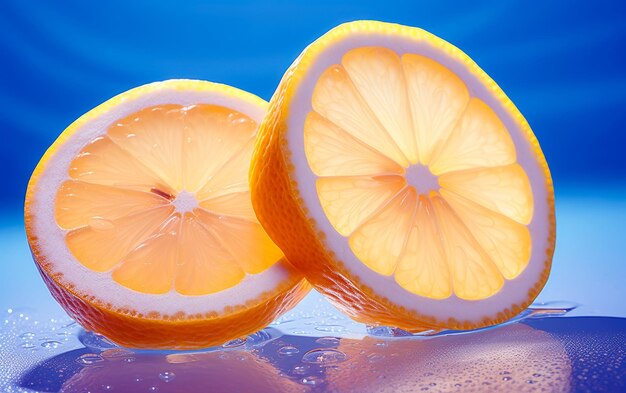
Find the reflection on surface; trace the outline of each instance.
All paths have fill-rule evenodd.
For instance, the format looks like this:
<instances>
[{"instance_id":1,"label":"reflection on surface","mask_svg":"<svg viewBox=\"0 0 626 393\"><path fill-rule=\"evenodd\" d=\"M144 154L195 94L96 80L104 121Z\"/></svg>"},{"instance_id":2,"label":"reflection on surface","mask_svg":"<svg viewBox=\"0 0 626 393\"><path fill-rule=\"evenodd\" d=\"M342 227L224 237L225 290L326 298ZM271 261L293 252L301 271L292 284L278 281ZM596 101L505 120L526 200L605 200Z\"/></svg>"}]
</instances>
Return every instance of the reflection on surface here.
<instances>
[{"instance_id":1,"label":"reflection on surface","mask_svg":"<svg viewBox=\"0 0 626 393\"><path fill-rule=\"evenodd\" d=\"M284 335L276 329L269 328L250 336L245 340L236 340L220 348L214 348L201 352L175 352L133 351L113 346L89 334L84 334L80 341L87 347L66 352L43 361L21 375L19 387L43 391L93 392L98 391L156 391L163 392L186 391L235 391L239 392L272 391L280 392L303 391L357 392L446 391L565 391L594 389L616 391L626 388L626 319L598 317L541 317L474 332L427 337L382 338L367 335L364 339Z\"/></svg>"},{"instance_id":2,"label":"reflection on surface","mask_svg":"<svg viewBox=\"0 0 626 393\"><path fill-rule=\"evenodd\" d=\"M357 367L351 372L342 369L329 371L327 378L330 384L337 386L339 391L369 391L382 392L415 391L539 391L568 391L570 386L571 364L562 342L546 331L535 329L521 322L497 328L464 334L444 336L426 340L397 340L382 342L367 338L361 342L342 342L340 348L351 358Z\"/></svg>"}]
</instances>

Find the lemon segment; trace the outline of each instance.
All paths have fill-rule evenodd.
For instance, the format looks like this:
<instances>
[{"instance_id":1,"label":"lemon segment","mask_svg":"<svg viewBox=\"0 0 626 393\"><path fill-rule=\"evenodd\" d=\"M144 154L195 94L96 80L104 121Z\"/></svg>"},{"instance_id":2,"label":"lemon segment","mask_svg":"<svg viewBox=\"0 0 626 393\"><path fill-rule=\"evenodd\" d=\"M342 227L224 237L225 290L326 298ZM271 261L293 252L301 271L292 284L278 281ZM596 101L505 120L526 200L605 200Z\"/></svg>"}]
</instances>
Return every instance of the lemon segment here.
<instances>
[{"instance_id":1,"label":"lemon segment","mask_svg":"<svg viewBox=\"0 0 626 393\"><path fill-rule=\"evenodd\" d=\"M518 163L503 167L479 169L447 173L439 177L439 182L442 188L453 192L518 222L525 225L529 224L533 216L533 200L530 182L523 168Z\"/></svg>"},{"instance_id":2,"label":"lemon segment","mask_svg":"<svg viewBox=\"0 0 626 393\"><path fill-rule=\"evenodd\" d=\"M400 174L404 173L404 168L392 160L356 138L315 112L310 112L307 116L305 123L304 131L307 142L305 146L307 159L314 173L319 176L344 176L390 174Z\"/></svg>"},{"instance_id":3,"label":"lemon segment","mask_svg":"<svg viewBox=\"0 0 626 393\"><path fill-rule=\"evenodd\" d=\"M458 217L449 205L439 196L433 196L432 201L440 232L444 251L451 274L454 292L459 298L469 300L478 300L487 298L497 293L504 283L503 277L489 256L475 240L469 228Z\"/></svg>"},{"instance_id":4,"label":"lemon segment","mask_svg":"<svg viewBox=\"0 0 626 393\"><path fill-rule=\"evenodd\" d=\"M183 263L177 272L174 283L175 290L183 295L196 296L208 293L214 293L237 285L245 276L245 272L234 256L226 248L209 228L204 225L197 214L186 214L183 221L181 234L178 240L180 244L180 253L179 260Z\"/></svg>"},{"instance_id":5,"label":"lemon segment","mask_svg":"<svg viewBox=\"0 0 626 393\"><path fill-rule=\"evenodd\" d=\"M82 227L69 231L66 236L66 242L69 249L77 260L86 267L92 270L100 272L108 271L114 267L135 248L157 231L160 227L174 211L174 207L166 206L142 211L110 221L96 216L90 217L87 226Z\"/></svg>"},{"instance_id":6,"label":"lemon segment","mask_svg":"<svg viewBox=\"0 0 626 393\"><path fill-rule=\"evenodd\" d=\"M460 119L446 141L434 155L429 165L433 173L437 175L460 170L487 167L505 166L516 162L516 153L514 144L504 125L490 107L478 98L472 98Z\"/></svg>"},{"instance_id":7,"label":"lemon segment","mask_svg":"<svg viewBox=\"0 0 626 393\"><path fill-rule=\"evenodd\" d=\"M421 296L437 299L448 298L452 293L452 284L448 263L441 242L440 232L434 214L434 210L430 199L420 194L416 215L403 253L398 263L394 276L397 283L404 289Z\"/></svg>"},{"instance_id":8,"label":"lemon segment","mask_svg":"<svg viewBox=\"0 0 626 393\"><path fill-rule=\"evenodd\" d=\"M88 143L72 161L69 168L69 174L70 178L88 183L127 189L149 192L154 188L160 190L167 195L173 194L173 190L157 175L138 161L128 152L113 142L109 136L105 135L97 137Z\"/></svg>"},{"instance_id":9,"label":"lemon segment","mask_svg":"<svg viewBox=\"0 0 626 393\"><path fill-rule=\"evenodd\" d=\"M388 133L410 163L414 164L418 162L418 156L407 93L405 79L398 55L390 49L379 47L362 47L350 51L343 56L342 64L359 94L385 130L394 130Z\"/></svg>"},{"instance_id":10,"label":"lemon segment","mask_svg":"<svg viewBox=\"0 0 626 393\"><path fill-rule=\"evenodd\" d=\"M336 177L321 178L316 181L317 190L323 209L339 233L345 236L349 235L383 206L405 186L405 180L400 176L380 175L382 176Z\"/></svg>"},{"instance_id":11,"label":"lemon segment","mask_svg":"<svg viewBox=\"0 0 626 393\"><path fill-rule=\"evenodd\" d=\"M454 73L438 62L425 56L414 54L403 54L402 59L402 64L407 85L407 92L410 105L416 142L419 153L420 161L424 166L430 164L431 158L438 146L445 142L466 107L469 100L469 93L465 84Z\"/></svg>"},{"instance_id":12,"label":"lemon segment","mask_svg":"<svg viewBox=\"0 0 626 393\"><path fill-rule=\"evenodd\" d=\"M390 135L376 117L357 90L345 69L340 65L335 65L328 68L322 75L316 85L312 99L312 104L314 111L359 140L364 142L402 166L408 166L409 162Z\"/></svg>"},{"instance_id":13,"label":"lemon segment","mask_svg":"<svg viewBox=\"0 0 626 393\"><path fill-rule=\"evenodd\" d=\"M532 245L530 233L528 227L502 215L479 205L450 191L442 190L441 194L444 199L467 226L472 229L472 235L495 264L506 279L511 280L517 277L526 267L530 258Z\"/></svg>"},{"instance_id":14,"label":"lemon segment","mask_svg":"<svg viewBox=\"0 0 626 393\"><path fill-rule=\"evenodd\" d=\"M157 194L137 191L72 180L63 182L57 193L57 202L55 206L55 218L58 225L62 228L68 230L90 225L97 226L97 220L102 223L124 217L140 211L167 205L169 201Z\"/></svg>"},{"instance_id":15,"label":"lemon segment","mask_svg":"<svg viewBox=\"0 0 626 393\"><path fill-rule=\"evenodd\" d=\"M349 238L349 244L351 249L361 262L378 273L387 276L393 274L399 259L403 252L414 215L417 201L417 194L413 187L407 187L374 216L357 229Z\"/></svg>"}]
</instances>

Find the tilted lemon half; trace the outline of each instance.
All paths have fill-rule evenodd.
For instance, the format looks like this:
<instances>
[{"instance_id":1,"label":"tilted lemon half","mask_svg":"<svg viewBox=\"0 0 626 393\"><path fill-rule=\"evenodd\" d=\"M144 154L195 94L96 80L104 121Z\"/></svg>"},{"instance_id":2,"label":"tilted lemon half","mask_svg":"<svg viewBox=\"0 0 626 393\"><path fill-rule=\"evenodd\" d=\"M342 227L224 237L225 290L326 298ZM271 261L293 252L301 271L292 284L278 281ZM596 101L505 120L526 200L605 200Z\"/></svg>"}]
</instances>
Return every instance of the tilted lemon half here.
<instances>
[{"instance_id":1,"label":"tilted lemon half","mask_svg":"<svg viewBox=\"0 0 626 393\"><path fill-rule=\"evenodd\" d=\"M309 286L289 264L258 223L251 205L247 175L255 137L267 103L253 95L225 85L189 80L172 80L142 86L115 97L87 113L67 128L48 150L34 171L28 187L25 205L25 222L28 238L38 269L53 295L69 314L87 329L102 334L117 343L128 347L189 349L219 344L258 330L295 304L307 293Z\"/></svg>"},{"instance_id":2,"label":"tilted lemon half","mask_svg":"<svg viewBox=\"0 0 626 393\"><path fill-rule=\"evenodd\" d=\"M548 278L555 241L554 195L549 169L536 138L522 115L497 85L461 50L421 29L372 21L359 21L338 26L308 46L284 75L261 125L253 158L250 178L253 204L260 222L289 259L315 287L354 319L371 324L387 324L413 331L435 328L474 328L502 322L520 312L534 300Z\"/></svg>"}]
</instances>

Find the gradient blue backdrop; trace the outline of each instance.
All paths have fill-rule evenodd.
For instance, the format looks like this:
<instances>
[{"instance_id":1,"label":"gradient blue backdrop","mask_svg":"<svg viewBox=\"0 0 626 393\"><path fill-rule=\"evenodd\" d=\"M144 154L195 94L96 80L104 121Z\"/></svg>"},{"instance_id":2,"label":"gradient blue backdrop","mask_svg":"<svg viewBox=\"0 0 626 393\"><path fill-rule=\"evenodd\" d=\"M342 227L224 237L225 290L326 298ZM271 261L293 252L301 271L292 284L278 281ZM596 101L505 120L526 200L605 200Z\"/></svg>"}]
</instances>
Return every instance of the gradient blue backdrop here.
<instances>
[{"instance_id":1,"label":"gradient blue backdrop","mask_svg":"<svg viewBox=\"0 0 626 393\"><path fill-rule=\"evenodd\" d=\"M622 185L626 183L625 134L626 112L626 3L598 1L527 2L521 1L423 2L409 1L321 1L302 3L284 1L210 3L202 1L31 1L3 1L0 14L0 128L3 138L0 144L0 158L5 180L0 202L4 208L19 214L27 181L39 158L60 132L80 115L109 98L130 88L149 82L172 78L199 78L230 84L269 99L283 72L306 45L338 23L358 19L377 19L422 27L460 47L495 79L528 119L541 143L550 164L558 193L560 185L575 183L581 185L600 182Z\"/></svg>"}]
</instances>

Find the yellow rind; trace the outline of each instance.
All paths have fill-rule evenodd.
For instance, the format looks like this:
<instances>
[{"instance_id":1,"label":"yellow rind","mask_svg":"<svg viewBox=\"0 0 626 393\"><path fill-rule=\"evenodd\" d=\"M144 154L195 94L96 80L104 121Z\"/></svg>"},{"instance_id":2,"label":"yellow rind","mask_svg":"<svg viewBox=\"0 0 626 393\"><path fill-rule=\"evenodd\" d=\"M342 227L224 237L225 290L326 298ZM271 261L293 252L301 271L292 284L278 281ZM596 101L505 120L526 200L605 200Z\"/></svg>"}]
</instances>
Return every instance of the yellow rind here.
<instances>
[{"instance_id":1,"label":"yellow rind","mask_svg":"<svg viewBox=\"0 0 626 393\"><path fill-rule=\"evenodd\" d=\"M547 281L554 251L556 236L556 225L554 211L554 192L549 168L538 142L528 123L516 107L495 82L466 54L451 44L421 29L389 23L372 21L357 21L340 25L319 38L305 49L286 72L270 102L268 110L260 128L253 156L250 174L250 184L253 206L259 220L269 235L282 250L290 262L300 269L311 284L337 306L357 321L370 324L382 324L395 326L411 331L430 329L472 329L501 323L518 314L532 303ZM300 84L318 57L323 54L326 48L356 33L361 34L375 33L427 43L461 62L492 94L521 129L543 171L547 196L549 234L545 254L544 266L539 279L528 292L527 298L519 304L512 304L478 322L452 318L442 320L407 309L377 294L375 290L360 283L333 253L326 243L326 236L320 229L308 210L298 190L293 159L287 142L289 106L297 91Z\"/></svg>"}]
</instances>

